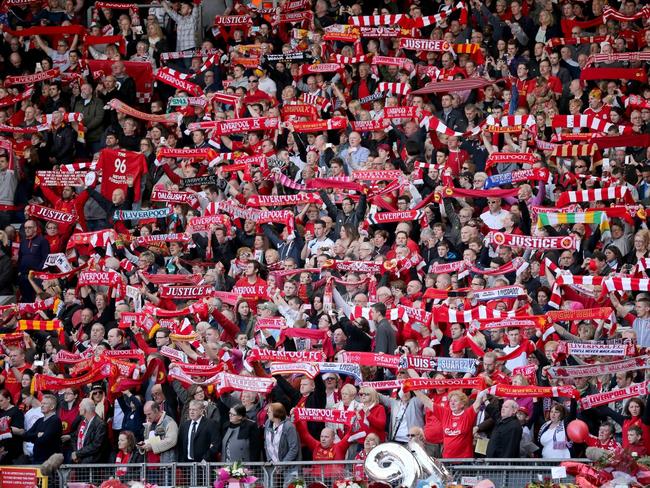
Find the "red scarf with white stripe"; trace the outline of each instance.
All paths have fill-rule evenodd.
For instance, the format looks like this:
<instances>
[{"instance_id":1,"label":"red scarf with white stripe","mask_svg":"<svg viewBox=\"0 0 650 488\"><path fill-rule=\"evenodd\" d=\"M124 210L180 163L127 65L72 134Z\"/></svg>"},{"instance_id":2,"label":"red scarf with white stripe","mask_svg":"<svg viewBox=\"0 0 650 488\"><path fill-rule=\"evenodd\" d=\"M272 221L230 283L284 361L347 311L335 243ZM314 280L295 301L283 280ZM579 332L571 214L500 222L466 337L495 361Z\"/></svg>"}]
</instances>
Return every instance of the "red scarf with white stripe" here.
<instances>
[{"instance_id":1,"label":"red scarf with white stripe","mask_svg":"<svg viewBox=\"0 0 650 488\"><path fill-rule=\"evenodd\" d=\"M631 205L636 204L630 190L627 186L619 186L613 187L611 186L606 188L588 190L568 191L561 193L557 201L557 206L562 207L574 203L585 203L597 201L614 200L623 199L627 204Z\"/></svg>"}]
</instances>

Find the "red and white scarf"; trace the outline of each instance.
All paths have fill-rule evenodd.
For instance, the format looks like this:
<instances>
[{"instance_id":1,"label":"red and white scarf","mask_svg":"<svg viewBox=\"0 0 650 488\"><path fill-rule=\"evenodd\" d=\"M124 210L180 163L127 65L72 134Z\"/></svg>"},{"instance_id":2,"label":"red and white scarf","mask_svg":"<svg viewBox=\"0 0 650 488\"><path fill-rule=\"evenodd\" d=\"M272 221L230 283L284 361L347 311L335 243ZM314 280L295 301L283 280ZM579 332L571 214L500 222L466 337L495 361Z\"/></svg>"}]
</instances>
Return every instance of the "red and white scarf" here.
<instances>
[{"instance_id":1,"label":"red and white scarf","mask_svg":"<svg viewBox=\"0 0 650 488\"><path fill-rule=\"evenodd\" d=\"M615 390L607 392L590 395L579 400L580 408L584 410L634 397L640 397L648 394L650 381L646 381L641 383L631 385L625 388Z\"/></svg>"},{"instance_id":2,"label":"red and white scarf","mask_svg":"<svg viewBox=\"0 0 650 488\"><path fill-rule=\"evenodd\" d=\"M195 75L184 74L168 67L160 67L155 74L155 79L180 90L185 91L194 96L201 96L204 94L202 88L196 84L187 80Z\"/></svg>"},{"instance_id":3,"label":"red and white scarf","mask_svg":"<svg viewBox=\"0 0 650 488\"><path fill-rule=\"evenodd\" d=\"M409 94L411 90L411 86L407 83L385 82L379 82L376 90L382 91L389 92L395 95L405 96Z\"/></svg>"},{"instance_id":4,"label":"red and white scarf","mask_svg":"<svg viewBox=\"0 0 650 488\"><path fill-rule=\"evenodd\" d=\"M557 206L562 207L572 203L585 203L597 201L614 200L623 199L628 205L633 205L635 202L630 190L627 186L609 186L611 187L589 190L567 191L561 193L557 201Z\"/></svg>"},{"instance_id":5,"label":"red and white scarf","mask_svg":"<svg viewBox=\"0 0 650 488\"><path fill-rule=\"evenodd\" d=\"M577 243L575 236L563 236L555 237L533 236L510 234L499 232L490 232L487 237L491 244L499 246L502 245L513 247L519 247L527 249L547 250L550 249L576 249Z\"/></svg>"},{"instance_id":6,"label":"red and white scarf","mask_svg":"<svg viewBox=\"0 0 650 488\"><path fill-rule=\"evenodd\" d=\"M319 195L315 193L301 193L303 194L280 195L253 195L247 200L246 205L250 207L262 207L285 206L291 206L309 204L322 204L322 201Z\"/></svg>"},{"instance_id":7,"label":"red and white scarf","mask_svg":"<svg viewBox=\"0 0 650 488\"><path fill-rule=\"evenodd\" d=\"M5 86L9 86L18 84L27 85L58 77L60 74L59 68L52 68L52 69L45 71L29 75L13 76L8 76L5 81Z\"/></svg>"},{"instance_id":8,"label":"red and white scarf","mask_svg":"<svg viewBox=\"0 0 650 488\"><path fill-rule=\"evenodd\" d=\"M26 206L25 211L29 216L42 220L54 222L62 224L73 224L77 219L77 215L66 212L57 210L52 208L34 204Z\"/></svg>"},{"instance_id":9,"label":"red and white scarf","mask_svg":"<svg viewBox=\"0 0 650 488\"><path fill-rule=\"evenodd\" d=\"M112 99L108 105L115 110L138 119L154 123L171 124L175 124L179 122L179 118L180 114L176 113L162 114L151 114L140 111L132 107L117 99Z\"/></svg>"},{"instance_id":10,"label":"red and white scarf","mask_svg":"<svg viewBox=\"0 0 650 488\"><path fill-rule=\"evenodd\" d=\"M547 371L548 377L553 378L582 377L588 377L613 374L650 368L650 356L642 356L633 358L610 362L590 365L564 366L556 366L550 367Z\"/></svg>"},{"instance_id":11,"label":"red and white scarf","mask_svg":"<svg viewBox=\"0 0 650 488\"><path fill-rule=\"evenodd\" d=\"M515 385L497 384L488 389L489 394L502 398L524 398L528 397L541 398L557 397L580 398L580 392L573 386L568 385L553 387L549 387L525 385Z\"/></svg>"},{"instance_id":12,"label":"red and white scarf","mask_svg":"<svg viewBox=\"0 0 650 488\"><path fill-rule=\"evenodd\" d=\"M320 131L338 130L345 129L348 124L348 119L345 117L335 117L325 120L320 120L296 122L293 123L293 128L295 132L303 133L322 132Z\"/></svg>"},{"instance_id":13,"label":"red and white scarf","mask_svg":"<svg viewBox=\"0 0 650 488\"><path fill-rule=\"evenodd\" d=\"M346 411L335 409L298 408L296 408L292 411L296 421L306 421L327 422L347 425L351 425L356 416L354 411Z\"/></svg>"},{"instance_id":14,"label":"red and white scarf","mask_svg":"<svg viewBox=\"0 0 650 488\"><path fill-rule=\"evenodd\" d=\"M611 127L615 127L615 125L592 115L554 115L551 125L552 128L585 128L593 130L597 132L607 132Z\"/></svg>"},{"instance_id":15,"label":"red and white scarf","mask_svg":"<svg viewBox=\"0 0 650 488\"><path fill-rule=\"evenodd\" d=\"M280 119L276 117L261 117L259 118L244 118L219 121L208 121L192 123L188 125L188 130L198 130L209 129L213 130L213 137L218 136L242 133L254 131L260 131L276 129L280 123Z\"/></svg>"}]
</instances>

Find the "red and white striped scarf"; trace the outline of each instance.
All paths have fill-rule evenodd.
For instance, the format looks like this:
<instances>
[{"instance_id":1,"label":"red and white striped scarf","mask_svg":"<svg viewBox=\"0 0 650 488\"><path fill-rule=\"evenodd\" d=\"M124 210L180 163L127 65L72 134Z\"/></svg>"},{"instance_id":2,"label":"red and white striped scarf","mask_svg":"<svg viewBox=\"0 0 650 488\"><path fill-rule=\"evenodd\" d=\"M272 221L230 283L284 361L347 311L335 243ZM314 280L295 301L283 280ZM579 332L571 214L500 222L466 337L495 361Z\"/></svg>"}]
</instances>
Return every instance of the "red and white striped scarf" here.
<instances>
[{"instance_id":1,"label":"red and white striped scarf","mask_svg":"<svg viewBox=\"0 0 650 488\"><path fill-rule=\"evenodd\" d=\"M417 18L412 20L410 24L411 27L420 29L421 28L442 23L453 13L460 10L465 10L465 6L462 2L458 2L456 5L450 8L445 5L444 9L440 12L431 16L426 16Z\"/></svg>"},{"instance_id":2,"label":"red and white striped scarf","mask_svg":"<svg viewBox=\"0 0 650 488\"><path fill-rule=\"evenodd\" d=\"M633 62L646 61L650 61L650 52L626 52L624 53L598 54L590 56L586 62L585 67L588 67L596 63L613 63L617 61Z\"/></svg>"},{"instance_id":3,"label":"red and white striped scarf","mask_svg":"<svg viewBox=\"0 0 650 488\"><path fill-rule=\"evenodd\" d=\"M330 100L324 97L317 95L318 94L303 93L300 98L302 102L308 104L317 106L322 111L328 111L331 106Z\"/></svg>"},{"instance_id":4,"label":"red and white striped scarf","mask_svg":"<svg viewBox=\"0 0 650 488\"><path fill-rule=\"evenodd\" d=\"M630 16L627 16L611 7L612 6L605 5L603 8L603 17L605 21L610 19L614 19L618 21L625 22L633 22L640 19L646 19L650 18L650 6L644 6L641 10Z\"/></svg>"},{"instance_id":5,"label":"red and white striped scarf","mask_svg":"<svg viewBox=\"0 0 650 488\"><path fill-rule=\"evenodd\" d=\"M446 135L451 136L462 137L464 134L453 130L447 126L439 119L433 115L429 115L424 117L420 123L420 127L425 127L425 130L428 132L432 130Z\"/></svg>"},{"instance_id":6,"label":"red and white striped scarf","mask_svg":"<svg viewBox=\"0 0 650 488\"><path fill-rule=\"evenodd\" d=\"M443 305L444 306L438 306L433 308L434 319L438 322L453 323L471 323L472 321L491 318L498 319L517 316L515 312L502 312L482 305L466 310L455 310Z\"/></svg>"},{"instance_id":7,"label":"red and white striped scarf","mask_svg":"<svg viewBox=\"0 0 650 488\"><path fill-rule=\"evenodd\" d=\"M97 166L97 162L80 162L78 163L73 163L64 165L60 165L59 168L62 172L76 172L86 170L94 171Z\"/></svg>"},{"instance_id":8,"label":"red and white striped scarf","mask_svg":"<svg viewBox=\"0 0 650 488\"><path fill-rule=\"evenodd\" d=\"M603 286L602 290L603 294L616 291L642 291L646 292L650 291L650 279L646 278L618 277L612 277L604 279Z\"/></svg>"},{"instance_id":9,"label":"red and white striped scarf","mask_svg":"<svg viewBox=\"0 0 650 488\"><path fill-rule=\"evenodd\" d=\"M395 15L383 15L361 16L350 16L348 20L348 24L359 27L389 26L392 26L397 24L404 19L409 19L405 14L397 14Z\"/></svg>"},{"instance_id":10,"label":"red and white striped scarf","mask_svg":"<svg viewBox=\"0 0 650 488\"><path fill-rule=\"evenodd\" d=\"M398 66L399 68L403 68L407 65L413 62L405 58L383 56L379 55L375 55L372 59L372 65L379 65Z\"/></svg>"},{"instance_id":11,"label":"red and white striped scarf","mask_svg":"<svg viewBox=\"0 0 650 488\"><path fill-rule=\"evenodd\" d=\"M384 82L379 82L377 88L378 91L390 92L395 95L405 96L408 95L411 90L410 84L406 83Z\"/></svg>"},{"instance_id":12,"label":"red and white striped scarf","mask_svg":"<svg viewBox=\"0 0 650 488\"><path fill-rule=\"evenodd\" d=\"M631 205L635 203L630 190L627 186L618 186L614 187L610 186L611 187L588 190L566 191L559 195L556 206L561 207L574 203L585 203L597 201L614 200L623 199L626 203Z\"/></svg>"},{"instance_id":13,"label":"red and white striped scarf","mask_svg":"<svg viewBox=\"0 0 650 488\"><path fill-rule=\"evenodd\" d=\"M332 63L343 64L356 64L363 63L367 61L366 55L356 56L351 57L342 55L338 53L333 53L330 59Z\"/></svg>"},{"instance_id":14,"label":"red and white striped scarf","mask_svg":"<svg viewBox=\"0 0 650 488\"><path fill-rule=\"evenodd\" d=\"M529 115L513 115L503 116L500 121L500 127L510 127L517 126L530 127L536 124L535 117L536 116L528 114ZM489 125L494 125L493 123Z\"/></svg>"},{"instance_id":15,"label":"red and white striped scarf","mask_svg":"<svg viewBox=\"0 0 650 488\"><path fill-rule=\"evenodd\" d=\"M607 132L611 127L615 127L615 125L592 115L586 115L554 115L552 122L552 128L587 128L599 132ZM619 129L622 133L622 127L619 126Z\"/></svg>"}]
</instances>

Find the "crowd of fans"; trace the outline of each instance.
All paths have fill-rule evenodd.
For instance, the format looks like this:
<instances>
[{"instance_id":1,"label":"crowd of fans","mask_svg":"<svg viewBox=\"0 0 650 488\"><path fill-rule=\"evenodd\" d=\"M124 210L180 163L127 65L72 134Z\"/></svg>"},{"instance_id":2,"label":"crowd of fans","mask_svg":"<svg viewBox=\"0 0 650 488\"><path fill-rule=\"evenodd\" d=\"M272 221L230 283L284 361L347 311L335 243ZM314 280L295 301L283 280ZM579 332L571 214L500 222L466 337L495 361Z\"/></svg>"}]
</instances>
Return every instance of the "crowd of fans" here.
<instances>
[{"instance_id":1,"label":"crowd of fans","mask_svg":"<svg viewBox=\"0 0 650 488\"><path fill-rule=\"evenodd\" d=\"M116 462L116 476L128 478L128 462L361 460L377 443L418 441L433 455L449 458L576 457L588 446L646 456L650 443L646 347L650 346L649 230L644 205L650 197L650 114L648 8L640 2L467 1L279 1L280 6L153 1L150 8L79 0L3 1L0 81L0 314L3 370L0 376L0 463L39 464L60 453L68 463ZM591 435L582 443L572 443L565 426L574 418L585 420Z\"/></svg>"}]
</instances>

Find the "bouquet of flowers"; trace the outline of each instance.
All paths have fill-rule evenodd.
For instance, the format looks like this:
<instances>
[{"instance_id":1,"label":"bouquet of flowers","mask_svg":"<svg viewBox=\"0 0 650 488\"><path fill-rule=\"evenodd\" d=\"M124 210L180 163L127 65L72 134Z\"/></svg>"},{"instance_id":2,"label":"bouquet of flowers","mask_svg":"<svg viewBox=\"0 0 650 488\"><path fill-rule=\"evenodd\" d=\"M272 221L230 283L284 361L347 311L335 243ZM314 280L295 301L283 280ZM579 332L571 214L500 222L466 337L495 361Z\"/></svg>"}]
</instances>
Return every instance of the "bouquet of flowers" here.
<instances>
[{"instance_id":1,"label":"bouquet of flowers","mask_svg":"<svg viewBox=\"0 0 650 488\"><path fill-rule=\"evenodd\" d=\"M219 469L217 473L217 478L214 484L214 488L224 488L227 483L230 488L238 488L243 484L248 484L253 483L258 479L252 475L238 462L236 462L232 465Z\"/></svg>"},{"instance_id":2,"label":"bouquet of flowers","mask_svg":"<svg viewBox=\"0 0 650 488\"><path fill-rule=\"evenodd\" d=\"M346 479L336 481L333 488L367 488L367 481L362 479L354 478L344 478Z\"/></svg>"},{"instance_id":3,"label":"bouquet of flowers","mask_svg":"<svg viewBox=\"0 0 650 488\"><path fill-rule=\"evenodd\" d=\"M293 479L287 487L288 488L306 488L306 484L304 480L305 479Z\"/></svg>"}]
</instances>

